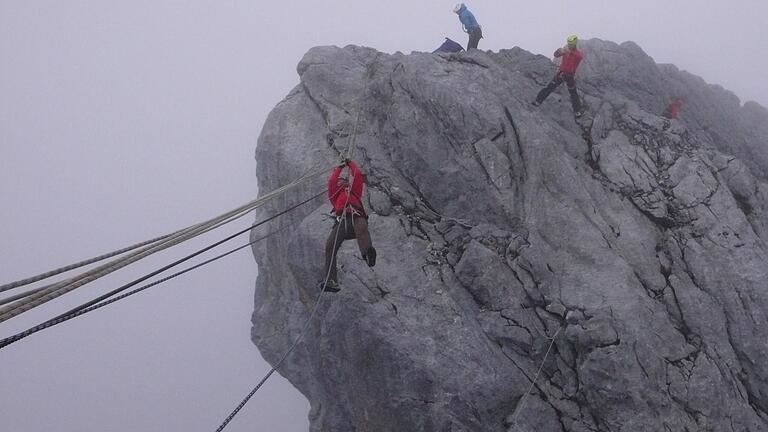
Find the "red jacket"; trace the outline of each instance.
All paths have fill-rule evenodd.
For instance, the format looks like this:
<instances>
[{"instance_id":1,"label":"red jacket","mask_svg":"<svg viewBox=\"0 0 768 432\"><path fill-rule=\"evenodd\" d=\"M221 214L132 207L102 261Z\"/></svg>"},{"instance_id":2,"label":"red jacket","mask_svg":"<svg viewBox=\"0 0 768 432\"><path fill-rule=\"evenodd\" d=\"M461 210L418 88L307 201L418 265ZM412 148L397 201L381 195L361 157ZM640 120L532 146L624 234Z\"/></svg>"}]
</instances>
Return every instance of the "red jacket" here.
<instances>
[{"instance_id":1,"label":"red jacket","mask_svg":"<svg viewBox=\"0 0 768 432\"><path fill-rule=\"evenodd\" d=\"M362 201L364 182L364 175L353 161L349 161L347 165L349 167L352 184L350 189L348 182L340 178L341 173L344 167L336 167L331 174L328 180L328 197L333 207L333 212L337 215L344 213L349 213L355 210L364 217L366 216L363 208Z\"/></svg>"},{"instance_id":2,"label":"red jacket","mask_svg":"<svg viewBox=\"0 0 768 432\"><path fill-rule=\"evenodd\" d=\"M561 63L560 68L560 72L568 74L575 74L578 67L580 63L583 58L582 52L575 48L573 49L558 49L553 56L558 57L563 57Z\"/></svg>"},{"instance_id":3,"label":"red jacket","mask_svg":"<svg viewBox=\"0 0 768 432\"><path fill-rule=\"evenodd\" d=\"M671 102L668 106L663 113L663 116L669 119L677 119L679 110L683 104L680 100L676 100Z\"/></svg>"}]
</instances>

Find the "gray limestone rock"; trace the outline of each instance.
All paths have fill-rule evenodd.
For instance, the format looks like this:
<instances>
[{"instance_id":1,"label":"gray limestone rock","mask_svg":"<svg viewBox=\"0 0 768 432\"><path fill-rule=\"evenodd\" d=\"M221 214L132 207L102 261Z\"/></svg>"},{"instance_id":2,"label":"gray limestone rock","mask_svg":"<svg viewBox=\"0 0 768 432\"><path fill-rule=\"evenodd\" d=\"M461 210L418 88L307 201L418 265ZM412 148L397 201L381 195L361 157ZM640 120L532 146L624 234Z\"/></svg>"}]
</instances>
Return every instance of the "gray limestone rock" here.
<instances>
[{"instance_id":1,"label":"gray limestone rock","mask_svg":"<svg viewBox=\"0 0 768 432\"><path fill-rule=\"evenodd\" d=\"M301 82L269 115L256 150L259 187L266 194L319 165L331 165L350 149L366 174L370 232L379 255L375 269L364 264L353 241L345 242L338 255L341 292L324 296L303 340L278 370L310 400L310 431L768 431L768 260L765 237L768 232L768 110L754 103L741 104L731 93L669 65L658 65L635 44L594 40L582 42L587 59L576 78L589 112L576 122L564 88L554 93L537 109L529 103L556 70L551 60L516 48L495 53L476 50L450 55L384 53L356 46L312 48L297 67ZM252 232L254 237L280 231L253 247L259 269L251 337L267 360L276 363L300 333L317 300L325 242L331 227L326 198L322 197ZM259 209L258 220L325 189L324 177L304 186ZM674 95L685 99L679 120L669 121L658 116Z\"/></svg>"}]
</instances>

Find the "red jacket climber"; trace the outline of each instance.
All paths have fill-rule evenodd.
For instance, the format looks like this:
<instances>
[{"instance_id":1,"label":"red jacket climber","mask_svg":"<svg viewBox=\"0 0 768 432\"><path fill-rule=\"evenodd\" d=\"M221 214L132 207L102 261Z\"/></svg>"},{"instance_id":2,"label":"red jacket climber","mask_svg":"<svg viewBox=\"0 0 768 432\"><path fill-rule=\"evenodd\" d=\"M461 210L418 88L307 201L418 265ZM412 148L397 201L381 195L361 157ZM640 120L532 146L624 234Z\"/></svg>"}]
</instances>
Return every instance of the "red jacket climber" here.
<instances>
[{"instance_id":1,"label":"red jacket climber","mask_svg":"<svg viewBox=\"0 0 768 432\"><path fill-rule=\"evenodd\" d=\"M581 117L583 113L583 107L576 87L575 74L578 67L584 56L581 51L577 49L578 40L577 36L573 35L567 38L567 47L555 50L554 57L562 57L560 68L548 85L540 90L532 104L538 106L558 87L565 81L571 100L572 108L576 117Z\"/></svg>"},{"instance_id":2,"label":"red jacket climber","mask_svg":"<svg viewBox=\"0 0 768 432\"><path fill-rule=\"evenodd\" d=\"M333 212L338 216L344 213L355 211L361 216L365 216L361 199L362 199L364 184L364 175L353 161L346 159L345 164L335 167L328 180L328 197L333 207ZM345 165L349 168L352 183L350 188L349 180L340 177Z\"/></svg>"},{"instance_id":3,"label":"red jacket climber","mask_svg":"<svg viewBox=\"0 0 768 432\"><path fill-rule=\"evenodd\" d=\"M353 161L346 159L342 164L334 169L328 180L328 197L333 207L333 212L336 216L336 220L326 241L325 256L324 278L319 285L320 290L331 292L336 292L340 290L337 276L336 255L344 240L356 239L362 257L369 267L373 267L376 262L377 253L372 244L368 227L368 217L364 210L362 202L364 183L364 175ZM351 180L351 187L348 180L340 176L345 167L349 168Z\"/></svg>"},{"instance_id":4,"label":"red jacket climber","mask_svg":"<svg viewBox=\"0 0 768 432\"><path fill-rule=\"evenodd\" d=\"M662 115L669 119L677 119L679 111L682 105L682 102L680 98L674 98L664 111Z\"/></svg>"},{"instance_id":5,"label":"red jacket climber","mask_svg":"<svg viewBox=\"0 0 768 432\"><path fill-rule=\"evenodd\" d=\"M583 58L583 55L581 51L577 49L575 45L571 46L569 44L568 48L560 48L555 51L554 57L562 57L560 68L560 72L567 74L575 74L578 67Z\"/></svg>"}]
</instances>

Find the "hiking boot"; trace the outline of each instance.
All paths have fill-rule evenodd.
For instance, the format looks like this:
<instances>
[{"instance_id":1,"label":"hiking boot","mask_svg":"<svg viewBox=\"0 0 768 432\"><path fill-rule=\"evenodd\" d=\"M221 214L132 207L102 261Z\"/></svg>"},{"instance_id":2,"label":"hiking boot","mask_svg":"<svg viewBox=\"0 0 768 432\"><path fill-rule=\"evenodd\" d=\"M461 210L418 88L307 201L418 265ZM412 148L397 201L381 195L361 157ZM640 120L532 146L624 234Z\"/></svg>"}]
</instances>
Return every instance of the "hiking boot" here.
<instances>
[{"instance_id":1,"label":"hiking boot","mask_svg":"<svg viewBox=\"0 0 768 432\"><path fill-rule=\"evenodd\" d=\"M531 102L532 105L536 107L540 106L541 104L542 103L537 100L535 100Z\"/></svg>"},{"instance_id":2,"label":"hiking boot","mask_svg":"<svg viewBox=\"0 0 768 432\"><path fill-rule=\"evenodd\" d=\"M321 281L318 285L318 290L327 292L331 292L335 293L340 291L340 287L338 283L338 282L331 280L326 283Z\"/></svg>"},{"instance_id":3,"label":"hiking boot","mask_svg":"<svg viewBox=\"0 0 768 432\"><path fill-rule=\"evenodd\" d=\"M375 266L377 253L374 247L370 246L363 257L367 263L368 267L373 267Z\"/></svg>"},{"instance_id":4,"label":"hiking boot","mask_svg":"<svg viewBox=\"0 0 768 432\"><path fill-rule=\"evenodd\" d=\"M577 118L579 118L583 116L584 112L583 108L578 110L574 111L574 116Z\"/></svg>"}]
</instances>

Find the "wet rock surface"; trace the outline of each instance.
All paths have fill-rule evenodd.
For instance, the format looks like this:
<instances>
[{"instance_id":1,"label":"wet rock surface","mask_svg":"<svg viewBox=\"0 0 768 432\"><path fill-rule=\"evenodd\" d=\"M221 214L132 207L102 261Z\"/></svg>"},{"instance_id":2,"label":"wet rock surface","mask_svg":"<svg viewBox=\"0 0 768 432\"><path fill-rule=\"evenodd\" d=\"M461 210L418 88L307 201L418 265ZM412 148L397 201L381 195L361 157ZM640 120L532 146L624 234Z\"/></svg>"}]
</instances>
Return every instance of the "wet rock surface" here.
<instances>
[{"instance_id":1,"label":"wet rock surface","mask_svg":"<svg viewBox=\"0 0 768 432\"><path fill-rule=\"evenodd\" d=\"M317 47L309 51L298 66L300 83L270 114L255 150L260 191L269 192L321 163L329 166L354 143L354 156L367 176L366 206L378 260L373 270L365 265L353 240L344 244L339 255L341 293L326 295L303 341L279 370L311 401L310 431L768 431L768 259L766 252L768 177L768 110L752 102L742 106L733 94L669 65L657 65L635 43L583 42L586 58L576 80L589 111L576 121L564 87L535 109L530 102L556 71L551 61L518 48L493 53L475 50L447 56L420 53L391 55L360 47ZM326 198L322 197L252 233L280 232L253 247L260 271L256 286L252 338L268 362L276 362L298 336L317 298L325 240L331 228ZM323 177L262 208L259 220L326 188ZM673 96L685 98L679 121L658 116Z\"/></svg>"}]
</instances>

